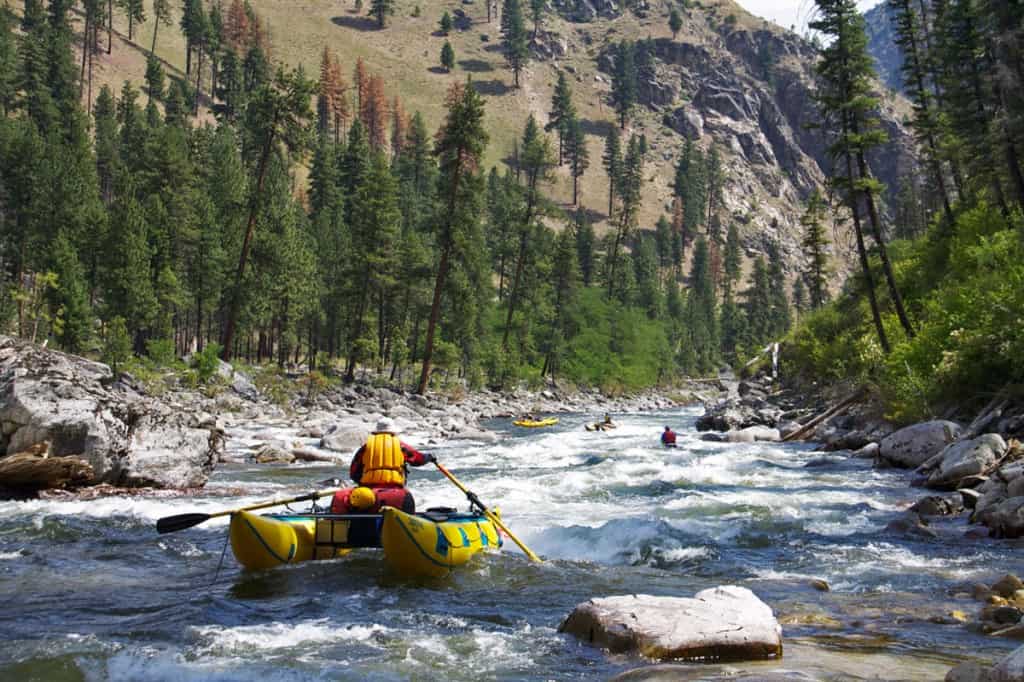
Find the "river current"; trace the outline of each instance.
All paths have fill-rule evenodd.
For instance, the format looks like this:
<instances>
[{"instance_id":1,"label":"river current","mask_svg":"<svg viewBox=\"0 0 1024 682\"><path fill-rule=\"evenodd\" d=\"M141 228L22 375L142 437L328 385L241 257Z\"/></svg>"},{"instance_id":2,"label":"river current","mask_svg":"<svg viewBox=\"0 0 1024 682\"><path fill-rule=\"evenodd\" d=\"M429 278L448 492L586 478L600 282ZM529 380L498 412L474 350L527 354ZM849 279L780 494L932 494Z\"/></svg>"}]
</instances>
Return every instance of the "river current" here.
<instances>
[{"instance_id":1,"label":"river current","mask_svg":"<svg viewBox=\"0 0 1024 682\"><path fill-rule=\"evenodd\" d=\"M606 679L644 664L643 660L604 654L556 631L575 604L594 596L635 593L684 596L724 583L747 586L772 607L783 624L784 656L780 662L697 667L683 679L709 679L742 671L796 671L814 679L939 679L959 660L996 661L1019 643L972 633L949 613L975 614L980 605L964 596L977 581L990 584L1005 572L1024 574L1021 542L965 539L963 520L933 523L937 538L885 530L888 522L923 493L909 487L907 472L873 470L867 461L817 452L806 444L722 444L701 441L693 428L697 409L615 416L621 427L609 433L586 433L582 424L597 415L569 415L551 429L529 430L493 423L502 440L492 445L452 442L429 449L488 504L499 507L507 524L547 562L531 565L509 540L500 554L485 555L446 580L408 582L387 574L373 551L258 573L240 571L226 547L226 520L218 519L176 534L157 536L153 523L162 516L193 511L211 512L315 489L317 481L342 474L339 467L222 465L200 498L111 497L88 501L0 502L0 680L239 680L523 680ZM410 473L418 507L466 505L461 495L439 472L425 466ZM300 441L286 424L260 424L229 431L229 448L245 449L261 431ZM665 450L656 441L665 423L680 432L680 448ZM827 581L830 591L815 589L814 580Z\"/></svg>"}]
</instances>

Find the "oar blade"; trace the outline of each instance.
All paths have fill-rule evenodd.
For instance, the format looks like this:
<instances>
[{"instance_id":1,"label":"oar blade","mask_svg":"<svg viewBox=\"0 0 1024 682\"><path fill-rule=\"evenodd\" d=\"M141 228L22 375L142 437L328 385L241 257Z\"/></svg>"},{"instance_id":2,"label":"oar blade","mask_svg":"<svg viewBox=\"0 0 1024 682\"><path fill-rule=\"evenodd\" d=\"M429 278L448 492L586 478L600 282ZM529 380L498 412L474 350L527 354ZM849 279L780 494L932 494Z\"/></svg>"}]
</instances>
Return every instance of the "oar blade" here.
<instances>
[{"instance_id":1,"label":"oar blade","mask_svg":"<svg viewBox=\"0 0 1024 682\"><path fill-rule=\"evenodd\" d=\"M158 519L156 526L158 533L163 534L175 532L196 526L210 519L212 515L201 513L188 513Z\"/></svg>"}]
</instances>

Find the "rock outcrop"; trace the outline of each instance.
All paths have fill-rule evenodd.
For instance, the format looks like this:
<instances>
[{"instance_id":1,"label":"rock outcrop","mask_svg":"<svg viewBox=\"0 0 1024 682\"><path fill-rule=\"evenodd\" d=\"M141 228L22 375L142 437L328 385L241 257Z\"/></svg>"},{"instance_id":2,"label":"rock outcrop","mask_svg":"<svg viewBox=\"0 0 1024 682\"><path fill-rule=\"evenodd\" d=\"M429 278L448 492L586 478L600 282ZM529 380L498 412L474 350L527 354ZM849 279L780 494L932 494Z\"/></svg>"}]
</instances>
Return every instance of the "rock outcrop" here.
<instances>
[{"instance_id":1,"label":"rock outcrop","mask_svg":"<svg viewBox=\"0 0 1024 682\"><path fill-rule=\"evenodd\" d=\"M661 597L646 595L630 595L592 599L577 606L558 629L614 653L632 653L659 660L676 659L715 661L763 660L779 658L782 653L782 630L771 609L746 587L724 586L701 591L692 598Z\"/></svg>"},{"instance_id":2,"label":"rock outcrop","mask_svg":"<svg viewBox=\"0 0 1024 682\"><path fill-rule=\"evenodd\" d=\"M916 468L940 452L959 437L962 428L957 423L940 420L935 420L912 425L899 430L884 438L880 443L879 457L892 466L903 468Z\"/></svg>"},{"instance_id":3,"label":"rock outcrop","mask_svg":"<svg viewBox=\"0 0 1024 682\"><path fill-rule=\"evenodd\" d=\"M77 456L93 470L89 482L131 487L191 488L204 485L212 470L222 443L222 435L209 416L166 404L142 394L126 384L115 380L108 366L75 356L52 351L7 337L0 337L0 450L10 456L48 442L50 457Z\"/></svg>"}]
</instances>

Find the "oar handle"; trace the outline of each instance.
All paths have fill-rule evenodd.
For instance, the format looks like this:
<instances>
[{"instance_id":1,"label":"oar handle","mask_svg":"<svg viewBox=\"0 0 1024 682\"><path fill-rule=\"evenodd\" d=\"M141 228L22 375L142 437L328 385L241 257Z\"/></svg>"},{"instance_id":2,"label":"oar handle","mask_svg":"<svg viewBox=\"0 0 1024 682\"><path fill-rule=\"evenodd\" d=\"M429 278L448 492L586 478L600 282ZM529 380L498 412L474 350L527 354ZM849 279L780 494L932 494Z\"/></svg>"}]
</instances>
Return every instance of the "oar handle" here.
<instances>
[{"instance_id":1,"label":"oar handle","mask_svg":"<svg viewBox=\"0 0 1024 682\"><path fill-rule=\"evenodd\" d=\"M530 560L539 563L543 560L531 550L492 512L480 501L476 494L469 490L452 474L443 466L435 460L434 464L445 476L465 494L472 504L478 506L486 517L514 541L527 556Z\"/></svg>"}]
</instances>

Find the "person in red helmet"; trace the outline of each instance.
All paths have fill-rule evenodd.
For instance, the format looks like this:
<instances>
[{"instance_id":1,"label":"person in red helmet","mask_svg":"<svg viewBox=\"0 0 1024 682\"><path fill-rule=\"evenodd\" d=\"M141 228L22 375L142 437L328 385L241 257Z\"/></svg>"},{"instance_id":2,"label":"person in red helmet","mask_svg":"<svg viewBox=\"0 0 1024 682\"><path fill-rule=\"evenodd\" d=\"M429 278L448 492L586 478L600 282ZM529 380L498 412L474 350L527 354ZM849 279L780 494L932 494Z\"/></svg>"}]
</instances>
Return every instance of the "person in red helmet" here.
<instances>
[{"instance_id":1,"label":"person in red helmet","mask_svg":"<svg viewBox=\"0 0 1024 682\"><path fill-rule=\"evenodd\" d=\"M415 500L405 486L407 465L418 467L437 461L433 455L422 453L401 441L396 434L394 423L388 417L379 420L374 431L354 455L349 469L350 477L359 486L335 492L331 507L332 513L376 513L384 506L390 506L408 513L415 513Z\"/></svg>"},{"instance_id":2,"label":"person in red helmet","mask_svg":"<svg viewBox=\"0 0 1024 682\"><path fill-rule=\"evenodd\" d=\"M677 435L669 426L665 426L664 432L661 435L661 442L665 447L676 448L676 439Z\"/></svg>"}]
</instances>

